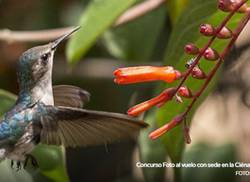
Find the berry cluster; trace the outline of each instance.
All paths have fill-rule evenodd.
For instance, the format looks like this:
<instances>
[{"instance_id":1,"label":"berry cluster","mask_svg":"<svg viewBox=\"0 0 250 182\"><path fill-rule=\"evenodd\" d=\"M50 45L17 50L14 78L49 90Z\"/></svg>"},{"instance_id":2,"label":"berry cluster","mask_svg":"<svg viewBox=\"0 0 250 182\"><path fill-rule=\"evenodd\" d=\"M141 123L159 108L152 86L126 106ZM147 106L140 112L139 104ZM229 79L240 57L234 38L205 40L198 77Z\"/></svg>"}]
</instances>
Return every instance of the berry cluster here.
<instances>
[{"instance_id":1,"label":"berry cluster","mask_svg":"<svg viewBox=\"0 0 250 182\"><path fill-rule=\"evenodd\" d=\"M149 137L152 139L156 139L168 131L180 124L183 123L184 129L184 136L186 143L190 143L191 141L189 134L189 127L186 122L186 117L199 97L204 91L222 63L226 55L228 54L239 35L246 25L250 18L250 7L246 4L247 0L218 0L218 8L223 11L229 13L217 28L209 24L202 24L200 27L200 33L204 36L211 37L207 44L202 48L198 48L195 44L191 43L187 44L184 48L184 50L187 54L195 56L191 60L186 63L187 70L182 73L170 66L161 67L149 66L140 66L136 67L120 68L114 71L115 79L114 81L118 84L127 84L160 80L169 83L180 80L179 86L165 89L161 94L151 99L130 108L127 113L132 116L137 116L155 106L161 107L164 104L175 97L178 102L182 102L182 97L192 100L185 111L179 115L175 117L169 122L161 127L150 133ZM200 89L194 93L189 88L184 85L186 80L191 76L195 79L199 79L204 80L204 82ZM237 28L235 30L231 30L226 26L227 24L235 13L244 13L243 17L238 24ZM211 47L216 39L228 39L229 42L223 51L219 52L212 48ZM214 66L209 73L205 73L200 67L199 64L201 57L206 60L215 62Z\"/></svg>"}]
</instances>

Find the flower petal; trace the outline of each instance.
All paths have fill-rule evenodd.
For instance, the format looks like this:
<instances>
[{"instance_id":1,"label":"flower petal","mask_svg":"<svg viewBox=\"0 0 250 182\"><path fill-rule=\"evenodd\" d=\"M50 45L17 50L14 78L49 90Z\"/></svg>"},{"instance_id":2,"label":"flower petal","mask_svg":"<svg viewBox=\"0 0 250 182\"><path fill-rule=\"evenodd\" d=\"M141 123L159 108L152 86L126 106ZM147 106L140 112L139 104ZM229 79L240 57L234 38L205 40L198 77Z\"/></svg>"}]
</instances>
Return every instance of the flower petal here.
<instances>
[{"instance_id":1,"label":"flower petal","mask_svg":"<svg viewBox=\"0 0 250 182\"><path fill-rule=\"evenodd\" d=\"M168 100L171 100L176 90L176 88L169 88L167 89L166 89L159 95L149 100L139 104L135 106L134 106L127 111L128 115L133 116L137 116L142 113L148 110L152 107L159 104L161 105L165 104Z\"/></svg>"},{"instance_id":2,"label":"flower petal","mask_svg":"<svg viewBox=\"0 0 250 182\"><path fill-rule=\"evenodd\" d=\"M150 133L149 136L152 140L156 139L161 136L165 133L167 132L178 125L179 124L184 120L184 115L182 114L177 116L168 123L157 129Z\"/></svg>"},{"instance_id":3,"label":"flower petal","mask_svg":"<svg viewBox=\"0 0 250 182\"><path fill-rule=\"evenodd\" d=\"M179 71L175 70L174 69L173 67L169 66L162 67L150 66L137 66L139 67L134 67L120 68L114 71L114 73L113 73L115 77L114 82L118 84L127 84L143 82L155 81L160 80L170 83L174 81L180 77L181 75Z\"/></svg>"}]
</instances>

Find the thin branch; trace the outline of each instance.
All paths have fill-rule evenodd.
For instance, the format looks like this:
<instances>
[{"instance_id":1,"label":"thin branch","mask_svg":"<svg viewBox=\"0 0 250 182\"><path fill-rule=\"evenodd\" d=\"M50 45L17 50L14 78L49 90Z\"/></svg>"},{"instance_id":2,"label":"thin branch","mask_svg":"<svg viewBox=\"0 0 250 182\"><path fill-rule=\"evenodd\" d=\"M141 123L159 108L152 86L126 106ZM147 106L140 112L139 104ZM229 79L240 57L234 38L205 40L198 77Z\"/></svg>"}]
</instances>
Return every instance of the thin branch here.
<instances>
[{"instance_id":1,"label":"thin branch","mask_svg":"<svg viewBox=\"0 0 250 182\"><path fill-rule=\"evenodd\" d=\"M62 35L66 32L70 31L74 27L64 27L66 28L61 28L48 30L30 31L12 31L8 29L0 30L0 40L5 41L9 43L18 42L43 42L52 40Z\"/></svg>"},{"instance_id":2,"label":"thin branch","mask_svg":"<svg viewBox=\"0 0 250 182\"><path fill-rule=\"evenodd\" d=\"M29 31L12 31L8 29L0 30L0 41L5 41L9 43L18 42L45 42L56 39L73 28L74 27L63 27L65 28L60 28L47 30ZM125 24L138 18L142 16L159 7L167 0L148 0L135 6L123 13L114 24L114 28L115 27Z\"/></svg>"},{"instance_id":3,"label":"thin branch","mask_svg":"<svg viewBox=\"0 0 250 182\"><path fill-rule=\"evenodd\" d=\"M161 5L167 1L165 0L148 0L138 5L133 7L128 10L118 18L114 25L115 27L120 25L125 24L135 19L140 17L157 8Z\"/></svg>"}]
</instances>

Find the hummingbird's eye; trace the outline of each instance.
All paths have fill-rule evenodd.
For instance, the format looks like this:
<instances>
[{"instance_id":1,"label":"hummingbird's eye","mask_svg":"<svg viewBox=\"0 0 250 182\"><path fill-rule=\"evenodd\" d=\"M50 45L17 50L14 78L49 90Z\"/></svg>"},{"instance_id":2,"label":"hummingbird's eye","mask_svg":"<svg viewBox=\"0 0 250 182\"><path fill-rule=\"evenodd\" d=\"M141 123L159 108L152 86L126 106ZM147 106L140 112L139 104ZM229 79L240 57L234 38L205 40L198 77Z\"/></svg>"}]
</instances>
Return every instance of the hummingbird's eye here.
<instances>
[{"instance_id":1,"label":"hummingbird's eye","mask_svg":"<svg viewBox=\"0 0 250 182\"><path fill-rule=\"evenodd\" d=\"M50 53L45 53L47 54L44 54L41 56L42 64L46 65L48 61L49 56L50 58Z\"/></svg>"}]
</instances>

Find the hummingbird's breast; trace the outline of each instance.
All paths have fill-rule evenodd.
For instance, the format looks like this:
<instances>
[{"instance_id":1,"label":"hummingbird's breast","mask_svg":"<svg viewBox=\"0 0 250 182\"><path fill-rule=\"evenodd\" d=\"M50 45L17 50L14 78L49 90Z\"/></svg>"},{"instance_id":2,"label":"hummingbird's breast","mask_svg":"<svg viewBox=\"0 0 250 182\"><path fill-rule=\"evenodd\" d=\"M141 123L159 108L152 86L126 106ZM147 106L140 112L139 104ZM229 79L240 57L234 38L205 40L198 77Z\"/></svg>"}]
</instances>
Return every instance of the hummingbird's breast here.
<instances>
[{"instance_id":1,"label":"hummingbird's breast","mask_svg":"<svg viewBox=\"0 0 250 182\"><path fill-rule=\"evenodd\" d=\"M24 151L23 150L28 151L23 145L18 145L20 147L17 147L18 141L22 138L25 138L22 136L26 136L28 126L31 125L32 121L34 120L35 114L35 110L36 106L32 107L33 108L25 107L25 105L18 103L20 104L15 105L10 111L5 114L2 121L0 121L0 159L6 157L16 160L17 158L22 159ZM32 142L27 142L30 140L27 140L23 142L26 146L27 145ZM29 148L31 148L31 145L29 145Z\"/></svg>"},{"instance_id":2,"label":"hummingbird's breast","mask_svg":"<svg viewBox=\"0 0 250 182\"><path fill-rule=\"evenodd\" d=\"M18 139L24 134L25 128L29 123L31 123L34 117L34 108L30 108L20 107L20 104L17 105L7 113L4 115L3 119L0 123L0 140L7 139L16 140Z\"/></svg>"}]
</instances>

